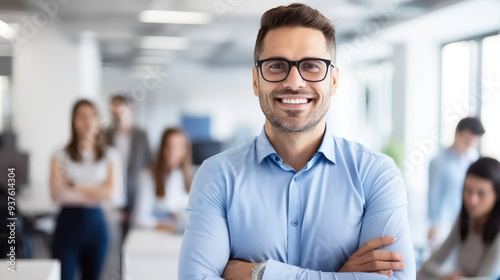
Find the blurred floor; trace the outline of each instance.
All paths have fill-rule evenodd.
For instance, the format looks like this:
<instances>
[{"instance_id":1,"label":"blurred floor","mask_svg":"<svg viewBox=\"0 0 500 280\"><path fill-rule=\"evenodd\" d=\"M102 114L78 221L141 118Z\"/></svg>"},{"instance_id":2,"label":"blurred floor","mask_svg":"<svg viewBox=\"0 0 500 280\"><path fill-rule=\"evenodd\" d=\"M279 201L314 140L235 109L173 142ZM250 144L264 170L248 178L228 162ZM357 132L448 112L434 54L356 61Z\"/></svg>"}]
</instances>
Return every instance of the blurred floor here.
<instances>
[{"instance_id":1,"label":"blurred floor","mask_svg":"<svg viewBox=\"0 0 500 280\"><path fill-rule=\"evenodd\" d=\"M121 244L122 237L121 222L121 211L114 209L106 209L106 218L108 226L108 248L106 260L104 265L104 269L101 278L103 280L120 280L121 278L120 260Z\"/></svg>"}]
</instances>

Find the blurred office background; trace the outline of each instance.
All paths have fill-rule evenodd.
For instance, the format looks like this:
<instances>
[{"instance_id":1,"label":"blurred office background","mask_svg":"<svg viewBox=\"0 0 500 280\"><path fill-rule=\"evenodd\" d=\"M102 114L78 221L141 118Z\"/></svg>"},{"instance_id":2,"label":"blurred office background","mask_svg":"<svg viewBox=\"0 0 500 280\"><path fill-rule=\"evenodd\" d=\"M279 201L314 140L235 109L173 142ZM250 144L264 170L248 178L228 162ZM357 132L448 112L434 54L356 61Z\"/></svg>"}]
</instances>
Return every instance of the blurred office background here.
<instances>
[{"instance_id":1,"label":"blurred office background","mask_svg":"<svg viewBox=\"0 0 500 280\"><path fill-rule=\"evenodd\" d=\"M26 183L18 186L18 195L36 197L38 206L22 205L36 213L37 209L52 209L48 188L49 164L51 155L68 141L70 132L70 111L74 101L80 98L89 98L98 104L104 126L110 125L109 97L116 92L128 92L133 99L134 123L147 132L153 152L157 150L163 128L171 126L183 126L196 144L208 141L219 143L222 149L241 144L258 134L263 127L264 117L252 89L253 48L261 16L267 9L294 1L204 0L125 0L0 0L0 149L18 151L19 170L26 169ZM316 8L332 20L337 30L337 65L340 70L339 90L333 100L327 121L336 134L392 156L403 172L409 198L409 217L416 249L425 248L428 226L426 217L428 164L440 147L451 145L457 121L466 116L480 116L486 130L480 146L481 154L499 159L500 155L500 39L500 0L346 0L324 1L301 1ZM50 221L45 226L50 234Z\"/></svg>"}]
</instances>

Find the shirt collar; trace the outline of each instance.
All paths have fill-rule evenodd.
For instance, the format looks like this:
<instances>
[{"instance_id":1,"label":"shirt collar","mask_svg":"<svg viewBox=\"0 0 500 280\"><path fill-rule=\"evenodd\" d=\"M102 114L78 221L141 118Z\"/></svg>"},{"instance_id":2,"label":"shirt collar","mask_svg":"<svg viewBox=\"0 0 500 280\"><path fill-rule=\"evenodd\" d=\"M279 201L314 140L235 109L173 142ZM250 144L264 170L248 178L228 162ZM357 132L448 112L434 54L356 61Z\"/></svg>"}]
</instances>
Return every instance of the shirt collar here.
<instances>
[{"instance_id":1,"label":"shirt collar","mask_svg":"<svg viewBox=\"0 0 500 280\"><path fill-rule=\"evenodd\" d=\"M318 150L318 153L322 153L328 160L335 164L336 157L335 156L335 141L334 137L329 128L328 124L327 123L324 136L321 144Z\"/></svg>"},{"instance_id":2,"label":"shirt collar","mask_svg":"<svg viewBox=\"0 0 500 280\"><path fill-rule=\"evenodd\" d=\"M265 128L263 128L256 141L256 148L257 156L259 163L263 161L266 157L272 155L277 155L276 151L271 144L265 132ZM326 125L326 129L323 138L322 143L319 148L317 153L323 154L327 159L333 163L335 163L335 142L334 137L330 130L328 125Z\"/></svg>"},{"instance_id":3,"label":"shirt collar","mask_svg":"<svg viewBox=\"0 0 500 280\"><path fill-rule=\"evenodd\" d=\"M263 128L261 132L257 138L256 146L256 150L259 163L263 161L267 156L273 155L277 155L276 151L274 149L269 141L265 132L265 128Z\"/></svg>"}]
</instances>

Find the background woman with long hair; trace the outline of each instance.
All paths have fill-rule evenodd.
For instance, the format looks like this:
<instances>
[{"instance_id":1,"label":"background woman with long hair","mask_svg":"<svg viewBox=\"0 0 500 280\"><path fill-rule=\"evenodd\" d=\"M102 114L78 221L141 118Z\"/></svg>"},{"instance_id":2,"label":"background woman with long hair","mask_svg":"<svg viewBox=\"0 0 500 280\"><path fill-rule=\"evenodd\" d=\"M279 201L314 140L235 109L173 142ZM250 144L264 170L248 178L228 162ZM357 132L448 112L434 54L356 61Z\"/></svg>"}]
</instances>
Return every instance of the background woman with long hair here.
<instances>
[{"instance_id":1,"label":"background woman with long hair","mask_svg":"<svg viewBox=\"0 0 500 280\"><path fill-rule=\"evenodd\" d=\"M489 279L500 276L500 240L499 236L500 226L500 164L497 160L485 157L478 160L469 167L465 179L463 191L463 203L459 218L448 238L423 266L417 278L423 280L444 279L448 280L463 279ZM453 271L446 271L441 267L455 249L458 249L456 263Z\"/></svg>"},{"instance_id":2,"label":"background woman with long hair","mask_svg":"<svg viewBox=\"0 0 500 280\"><path fill-rule=\"evenodd\" d=\"M138 190L138 198L134 218L135 225L141 227L147 227L174 232L183 231L185 223L185 210L188 200L188 195L193 177L191 143L186 133L182 130L178 128L169 128L164 131L156 161L151 167L145 170L140 174Z\"/></svg>"},{"instance_id":3,"label":"background woman with long hair","mask_svg":"<svg viewBox=\"0 0 500 280\"><path fill-rule=\"evenodd\" d=\"M56 153L51 162L50 181L51 198L62 206L57 221L52 250L53 256L61 261L62 269L62 280L75 280L76 272L81 270L81 280L98 280L105 259L107 242L107 228L101 204L111 199L117 171L111 152L105 145L104 138L100 129L98 112L93 103L87 100L80 100L73 106L71 125L71 139L68 145Z\"/></svg>"}]
</instances>

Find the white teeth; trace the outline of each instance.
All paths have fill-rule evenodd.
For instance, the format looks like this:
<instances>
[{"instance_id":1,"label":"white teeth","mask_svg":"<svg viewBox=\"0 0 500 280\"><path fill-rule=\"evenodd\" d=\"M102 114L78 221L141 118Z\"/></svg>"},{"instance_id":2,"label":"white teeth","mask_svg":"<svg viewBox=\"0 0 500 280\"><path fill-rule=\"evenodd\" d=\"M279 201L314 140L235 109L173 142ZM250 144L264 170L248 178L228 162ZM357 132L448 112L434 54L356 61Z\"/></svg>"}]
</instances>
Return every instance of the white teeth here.
<instances>
[{"instance_id":1,"label":"white teeth","mask_svg":"<svg viewBox=\"0 0 500 280\"><path fill-rule=\"evenodd\" d=\"M304 104L308 102L308 100L304 98L300 99L281 99L281 102L287 104Z\"/></svg>"}]
</instances>

